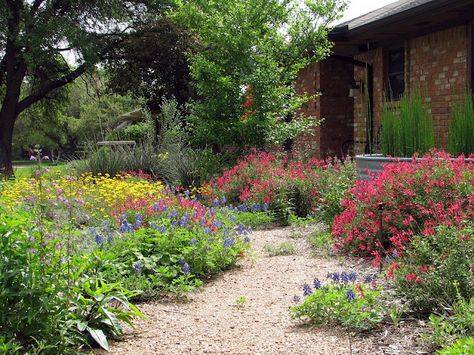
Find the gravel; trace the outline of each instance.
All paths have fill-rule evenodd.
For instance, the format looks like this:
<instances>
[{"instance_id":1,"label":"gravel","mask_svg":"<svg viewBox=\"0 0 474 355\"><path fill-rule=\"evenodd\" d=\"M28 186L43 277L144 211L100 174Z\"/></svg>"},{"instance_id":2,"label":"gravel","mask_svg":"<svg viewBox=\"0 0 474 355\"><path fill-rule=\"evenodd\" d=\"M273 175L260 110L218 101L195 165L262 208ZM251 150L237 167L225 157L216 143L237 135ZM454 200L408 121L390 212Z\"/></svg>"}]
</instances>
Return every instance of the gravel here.
<instances>
[{"instance_id":1,"label":"gravel","mask_svg":"<svg viewBox=\"0 0 474 355\"><path fill-rule=\"evenodd\" d=\"M352 333L340 327L315 327L290 318L288 310L295 295L302 296L302 286L316 277L323 279L330 272L350 269L359 272L373 272L362 260L331 257L315 257L304 236L319 227L296 228L281 228L254 232L251 237L255 254L240 261L237 266L208 281L203 289L190 295L187 302L158 302L139 304L139 308L149 319L136 321L135 330L127 329L123 340L112 344L110 352L114 354L290 354L422 354L427 353L416 341L419 324L408 324L405 328L393 330L389 328L381 333L362 334ZM284 241L290 241L298 247L295 255L269 257L264 251L264 244L278 244Z\"/></svg>"}]
</instances>

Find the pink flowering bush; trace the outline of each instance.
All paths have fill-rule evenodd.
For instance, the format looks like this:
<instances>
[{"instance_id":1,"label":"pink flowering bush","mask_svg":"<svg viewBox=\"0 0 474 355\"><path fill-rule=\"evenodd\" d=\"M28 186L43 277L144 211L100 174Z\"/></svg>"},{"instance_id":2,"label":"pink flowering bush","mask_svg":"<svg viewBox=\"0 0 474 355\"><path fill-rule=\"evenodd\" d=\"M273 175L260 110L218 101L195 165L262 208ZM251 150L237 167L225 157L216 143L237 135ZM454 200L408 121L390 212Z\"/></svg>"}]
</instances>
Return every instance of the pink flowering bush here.
<instances>
[{"instance_id":1,"label":"pink flowering bush","mask_svg":"<svg viewBox=\"0 0 474 355\"><path fill-rule=\"evenodd\" d=\"M474 218L474 163L465 161L463 157L452 160L446 153L434 153L419 160L387 165L381 173L369 181L358 181L350 191L350 196L341 202L345 210L335 218L332 229L335 246L339 250L357 255L374 257L376 265L385 254L402 255L405 249L415 235L434 236L436 227L440 225L453 226L461 228ZM382 226L380 231L380 213ZM382 207L383 211L378 210Z\"/></svg>"},{"instance_id":2,"label":"pink flowering bush","mask_svg":"<svg viewBox=\"0 0 474 355\"><path fill-rule=\"evenodd\" d=\"M210 200L226 198L228 202L233 204L260 205L267 205L269 209L278 213L282 217L286 217L292 213L302 217L318 214L321 218L331 220L336 212L340 212L340 202L344 194L355 179L355 170L352 161L342 162L338 160L319 160L313 159L306 162L290 159L289 155L255 151L244 157L231 169L226 171L219 177L206 184L203 189L202 194Z\"/></svg>"}]
</instances>

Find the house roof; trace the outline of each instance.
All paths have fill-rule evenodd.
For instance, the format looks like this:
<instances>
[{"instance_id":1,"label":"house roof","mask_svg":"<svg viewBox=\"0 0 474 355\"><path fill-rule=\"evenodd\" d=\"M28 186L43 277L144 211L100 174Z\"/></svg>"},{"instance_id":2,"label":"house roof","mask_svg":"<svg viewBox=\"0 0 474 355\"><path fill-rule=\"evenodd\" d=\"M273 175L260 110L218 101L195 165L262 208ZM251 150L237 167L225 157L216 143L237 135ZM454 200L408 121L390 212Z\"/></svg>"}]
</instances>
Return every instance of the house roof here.
<instances>
[{"instance_id":1,"label":"house roof","mask_svg":"<svg viewBox=\"0 0 474 355\"><path fill-rule=\"evenodd\" d=\"M474 0L400 0L373 11L335 26L330 33L330 38L341 48L350 46L354 46L371 43L372 48L381 42L389 43L395 40L401 40L420 35L463 23L474 18Z\"/></svg>"}]
</instances>

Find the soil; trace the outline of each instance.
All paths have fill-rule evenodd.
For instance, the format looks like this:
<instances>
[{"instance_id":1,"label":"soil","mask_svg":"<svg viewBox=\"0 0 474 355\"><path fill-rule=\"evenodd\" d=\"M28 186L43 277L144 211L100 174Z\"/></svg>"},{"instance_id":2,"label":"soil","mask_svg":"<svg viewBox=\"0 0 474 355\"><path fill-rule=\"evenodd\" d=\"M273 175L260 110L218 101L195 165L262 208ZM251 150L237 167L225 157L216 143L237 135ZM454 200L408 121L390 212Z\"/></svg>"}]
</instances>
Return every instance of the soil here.
<instances>
[{"instance_id":1,"label":"soil","mask_svg":"<svg viewBox=\"0 0 474 355\"><path fill-rule=\"evenodd\" d=\"M317 327L298 320L291 319L288 310L294 303L294 295L302 296L303 283L311 283L315 276L323 280L329 272L353 270L360 274L372 275L377 272L361 260L324 255L316 256L306 237L315 231L318 225L296 228L279 228L254 232L251 237L255 255L240 260L236 267L223 273L206 283L201 290L188 296L187 302L165 301L139 304L138 307L149 319L136 321L134 330L128 328L122 340L111 345L110 353L117 354L312 354L430 354L427 344L420 340L420 333L426 330L426 324L416 320L403 320L398 328L388 325L378 330L363 334L349 331L340 327ZM270 257L263 249L266 244L276 245L287 240L297 246L297 251L294 255Z\"/></svg>"}]
</instances>

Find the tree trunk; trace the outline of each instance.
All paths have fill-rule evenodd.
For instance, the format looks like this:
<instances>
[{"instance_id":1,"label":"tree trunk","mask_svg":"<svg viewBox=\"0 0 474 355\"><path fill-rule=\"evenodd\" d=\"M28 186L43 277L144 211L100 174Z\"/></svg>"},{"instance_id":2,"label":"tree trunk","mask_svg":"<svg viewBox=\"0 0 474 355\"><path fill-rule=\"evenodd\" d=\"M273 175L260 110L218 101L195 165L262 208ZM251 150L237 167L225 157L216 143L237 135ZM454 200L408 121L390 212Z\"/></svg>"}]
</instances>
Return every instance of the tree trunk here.
<instances>
[{"instance_id":1,"label":"tree trunk","mask_svg":"<svg viewBox=\"0 0 474 355\"><path fill-rule=\"evenodd\" d=\"M9 177L13 175L12 158L12 140L14 123L16 119L16 112L4 112L8 110L2 110L0 113L0 176L3 175Z\"/></svg>"}]
</instances>

